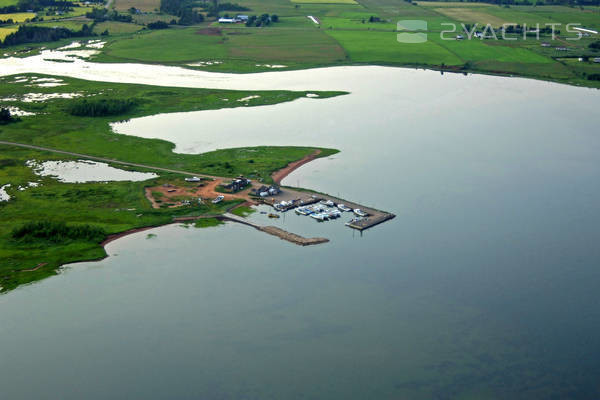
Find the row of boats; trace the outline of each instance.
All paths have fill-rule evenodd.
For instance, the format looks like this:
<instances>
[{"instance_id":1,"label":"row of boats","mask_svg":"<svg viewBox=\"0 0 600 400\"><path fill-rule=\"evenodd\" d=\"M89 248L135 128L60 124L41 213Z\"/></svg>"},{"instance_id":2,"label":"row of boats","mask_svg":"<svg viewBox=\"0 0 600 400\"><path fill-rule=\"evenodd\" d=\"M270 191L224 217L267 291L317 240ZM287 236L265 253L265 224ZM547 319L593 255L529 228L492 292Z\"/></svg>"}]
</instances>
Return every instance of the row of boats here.
<instances>
[{"instance_id":1,"label":"row of boats","mask_svg":"<svg viewBox=\"0 0 600 400\"><path fill-rule=\"evenodd\" d=\"M359 217L366 217L368 214L360 209L353 209L341 203L336 205L332 200L322 200L317 204L295 208L295 212L299 215L306 215L319 221L323 221L335 219L341 217L343 212L352 212Z\"/></svg>"}]
</instances>

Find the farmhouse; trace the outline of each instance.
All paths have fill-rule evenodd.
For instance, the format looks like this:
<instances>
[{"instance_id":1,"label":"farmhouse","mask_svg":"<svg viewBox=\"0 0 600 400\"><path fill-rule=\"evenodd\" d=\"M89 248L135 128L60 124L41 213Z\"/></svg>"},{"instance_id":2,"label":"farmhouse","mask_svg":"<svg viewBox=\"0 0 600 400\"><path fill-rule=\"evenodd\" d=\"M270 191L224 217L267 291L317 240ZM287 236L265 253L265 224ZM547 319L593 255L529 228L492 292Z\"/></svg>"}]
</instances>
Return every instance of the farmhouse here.
<instances>
[{"instance_id":1,"label":"farmhouse","mask_svg":"<svg viewBox=\"0 0 600 400\"><path fill-rule=\"evenodd\" d=\"M593 61L595 63L600 63L600 58L594 58Z\"/></svg>"},{"instance_id":2,"label":"farmhouse","mask_svg":"<svg viewBox=\"0 0 600 400\"><path fill-rule=\"evenodd\" d=\"M242 22L247 22L249 18L249 16L247 15L238 15L237 14L236 19Z\"/></svg>"},{"instance_id":3,"label":"farmhouse","mask_svg":"<svg viewBox=\"0 0 600 400\"><path fill-rule=\"evenodd\" d=\"M234 23L239 22L236 19L232 18L219 18L218 21L220 23Z\"/></svg>"}]
</instances>

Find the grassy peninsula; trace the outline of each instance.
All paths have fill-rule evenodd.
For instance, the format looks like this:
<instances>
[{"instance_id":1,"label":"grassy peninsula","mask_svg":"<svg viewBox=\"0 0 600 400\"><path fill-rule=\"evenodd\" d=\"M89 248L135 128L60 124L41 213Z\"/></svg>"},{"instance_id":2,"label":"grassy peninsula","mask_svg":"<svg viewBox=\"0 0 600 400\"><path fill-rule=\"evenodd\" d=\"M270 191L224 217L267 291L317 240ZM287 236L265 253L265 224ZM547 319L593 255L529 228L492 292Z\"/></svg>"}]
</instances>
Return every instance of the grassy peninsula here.
<instances>
[{"instance_id":1,"label":"grassy peninsula","mask_svg":"<svg viewBox=\"0 0 600 400\"><path fill-rule=\"evenodd\" d=\"M0 140L35 145L118 160L205 174L231 177L243 174L269 183L271 172L315 152L313 147L264 147L227 149L196 155L173 153L174 144L161 140L151 140L112 133L109 123L163 112L186 111L271 104L302 98L307 93L282 91L258 92L171 88L91 82L59 77L42 77L62 81L64 86L31 88L32 81L41 75L0 78L0 108L10 106L35 115L24 116L14 122L0 126ZM155 210L144 196L144 188L175 181L184 184L182 175L159 172L157 178L139 182L113 182L63 183L52 177L40 177L27 165L26 161L75 160L72 156L11 146L0 145L0 184L10 196L10 201L0 201L0 212L3 222L0 227L0 286L6 291L54 274L61 265L77 261L98 259L106 256L100 241L108 236L133 229L166 224L178 217L218 214L242 201L230 201L214 205L209 202L177 208L162 207ZM63 97L31 102L30 94L63 95ZM321 98L343 94L336 92L318 92ZM321 149L320 157L336 153L331 149ZM110 99L120 99L116 106L106 107ZM153 171L114 165L119 168L147 172ZM237 100L259 95L246 102ZM203 227L208 221L197 224Z\"/></svg>"}]
</instances>

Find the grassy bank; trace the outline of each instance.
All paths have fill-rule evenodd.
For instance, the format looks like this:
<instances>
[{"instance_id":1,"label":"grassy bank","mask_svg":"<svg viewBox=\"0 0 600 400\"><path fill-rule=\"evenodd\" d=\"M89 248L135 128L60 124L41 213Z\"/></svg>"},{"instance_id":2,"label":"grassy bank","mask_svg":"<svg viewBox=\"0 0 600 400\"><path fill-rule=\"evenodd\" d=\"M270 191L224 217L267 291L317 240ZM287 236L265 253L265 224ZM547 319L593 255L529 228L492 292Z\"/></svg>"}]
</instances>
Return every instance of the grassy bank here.
<instances>
[{"instance_id":1,"label":"grassy bank","mask_svg":"<svg viewBox=\"0 0 600 400\"><path fill-rule=\"evenodd\" d=\"M185 111L277 103L305 96L304 92L246 92L168 88L137 85L107 84L62 78L66 85L53 88L31 88L32 81L14 83L15 77L5 77L0 80L0 106L13 106L37 115L24 117L18 122L0 126L0 140L32 144L80 153L197 173L225 176L243 174L268 181L272 172L313 152L314 148L292 147L261 147L220 150L198 155L173 154L173 144L162 140L151 140L112 133L109 124L115 121L162 112ZM145 227L163 225L178 217L221 213L238 202L195 204L186 207L153 209L144 196L144 187L159 185L169 181L181 181L182 176L160 172L158 178L141 182L77 183L62 183L51 177L40 177L26 165L26 161L71 160L69 156L9 146L0 146L0 186L11 184L6 190L11 197L9 201L0 202L0 211L3 222L0 226L0 285L4 291L41 279L56 273L58 267L66 263L103 258L105 253L98 240L90 240L68 235L57 241L38 236L26 240L13 235L14 230L29 224L44 221L51 223L66 222L69 228L89 225L109 235ZM72 116L73 104L83 100L102 98L136 99L134 107L120 114L101 117ZM27 102L27 93L76 93L80 97L54 99L41 102ZM249 96L261 96L246 102L236 101ZM323 149L323 155L333 154L335 150ZM320 93L322 97L333 96L341 93ZM37 182L38 186L31 187L28 182ZM78 113L86 113L79 106Z\"/></svg>"}]
</instances>

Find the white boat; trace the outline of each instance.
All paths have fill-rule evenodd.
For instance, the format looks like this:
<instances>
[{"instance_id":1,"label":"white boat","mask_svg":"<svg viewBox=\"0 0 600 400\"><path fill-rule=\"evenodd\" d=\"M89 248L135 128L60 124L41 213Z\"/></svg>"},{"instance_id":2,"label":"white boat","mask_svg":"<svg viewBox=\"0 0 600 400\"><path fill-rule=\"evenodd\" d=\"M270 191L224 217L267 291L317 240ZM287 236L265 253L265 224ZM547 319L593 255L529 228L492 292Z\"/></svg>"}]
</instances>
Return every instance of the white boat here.
<instances>
[{"instance_id":1,"label":"white boat","mask_svg":"<svg viewBox=\"0 0 600 400\"><path fill-rule=\"evenodd\" d=\"M322 200L321 199L320 204L325 205L331 207L335 206L334 205L333 201L329 200Z\"/></svg>"},{"instance_id":2,"label":"white boat","mask_svg":"<svg viewBox=\"0 0 600 400\"><path fill-rule=\"evenodd\" d=\"M341 216L341 212L339 210L335 209L331 210L330 210L327 215L330 217L328 218L339 218Z\"/></svg>"},{"instance_id":3,"label":"white boat","mask_svg":"<svg viewBox=\"0 0 600 400\"><path fill-rule=\"evenodd\" d=\"M368 215L368 214L360 209L359 210L358 208L353 210L354 214L360 217L364 217Z\"/></svg>"},{"instance_id":4,"label":"white boat","mask_svg":"<svg viewBox=\"0 0 600 400\"><path fill-rule=\"evenodd\" d=\"M327 219L326 215L319 213L314 213L309 216L319 221L325 221Z\"/></svg>"},{"instance_id":5,"label":"white boat","mask_svg":"<svg viewBox=\"0 0 600 400\"><path fill-rule=\"evenodd\" d=\"M358 222L362 220L362 218L354 218L352 219L346 223L345 224L346 226L350 226L354 223Z\"/></svg>"},{"instance_id":6,"label":"white boat","mask_svg":"<svg viewBox=\"0 0 600 400\"><path fill-rule=\"evenodd\" d=\"M219 195L218 197L213 200L212 201L213 204L215 204L219 203L224 200L224 196L223 195Z\"/></svg>"},{"instance_id":7,"label":"white boat","mask_svg":"<svg viewBox=\"0 0 600 400\"><path fill-rule=\"evenodd\" d=\"M346 212L351 212L352 210L351 208L343 204L338 204L337 207L340 210Z\"/></svg>"},{"instance_id":8,"label":"white boat","mask_svg":"<svg viewBox=\"0 0 600 400\"><path fill-rule=\"evenodd\" d=\"M295 209L295 212L300 215L309 215L313 213L313 211L305 207L299 207Z\"/></svg>"}]
</instances>

